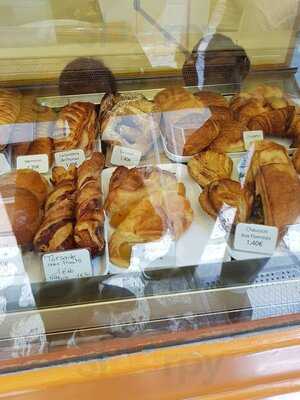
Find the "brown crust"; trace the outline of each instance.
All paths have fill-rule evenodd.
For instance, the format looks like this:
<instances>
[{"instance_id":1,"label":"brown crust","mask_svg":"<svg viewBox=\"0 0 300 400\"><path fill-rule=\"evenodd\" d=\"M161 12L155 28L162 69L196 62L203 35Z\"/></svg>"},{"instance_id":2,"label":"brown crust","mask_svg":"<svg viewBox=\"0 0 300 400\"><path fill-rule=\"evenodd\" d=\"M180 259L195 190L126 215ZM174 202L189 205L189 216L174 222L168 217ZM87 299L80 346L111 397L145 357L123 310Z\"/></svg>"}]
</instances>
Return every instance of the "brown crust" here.
<instances>
[{"instance_id":1,"label":"brown crust","mask_svg":"<svg viewBox=\"0 0 300 400\"><path fill-rule=\"evenodd\" d=\"M218 123L214 120L210 118L210 119L205 122L203 126L198 129L187 138L183 150L183 155L186 156L197 154L209 146L218 136L220 132L220 127Z\"/></svg>"},{"instance_id":2,"label":"brown crust","mask_svg":"<svg viewBox=\"0 0 300 400\"><path fill-rule=\"evenodd\" d=\"M208 149L223 153L230 152L240 152L245 150L243 138L243 132L248 129L246 127L243 123L236 121L231 121L224 123L221 127L220 133L210 145Z\"/></svg>"},{"instance_id":3,"label":"brown crust","mask_svg":"<svg viewBox=\"0 0 300 400\"><path fill-rule=\"evenodd\" d=\"M207 91L200 91L193 94L198 99L203 103L204 107L210 107L212 106L229 108L229 104L226 98L220 94L215 92Z\"/></svg>"},{"instance_id":4,"label":"brown crust","mask_svg":"<svg viewBox=\"0 0 300 400\"><path fill-rule=\"evenodd\" d=\"M251 119L248 124L248 128L251 130L262 130L265 135L289 136L290 134L288 129L293 119L295 111L295 107L291 106L283 108L264 113L256 116Z\"/></svg>"},{"instance_id":5,"label":"brown crust","mask_svg":"<svg viewBox=\"0 0 300 400\"><path fill-rule=\"evenodd\" d=\"M188 171L191 176L200 186L204 187L214 180L226 178L230 178L232 173L233 165L232 160L225 154L216 152L209 150L196 155L188 163Z\"/></svg>"},{"instance_id":6,"label":"brown crust","mask_svg":"<svg viewBox=\"0 0 300 400\"><path fill-rule=\"evenodd\" d=\"M54 129L55 138L54 141L54 145L55 151L64 151L78 148L84 150L87 155L90 155L94 147L97 133L97 125L95 108L94 104L85 102L76 102L66 106L60 111L59 116Z\"/></svg>"}]
</instances>

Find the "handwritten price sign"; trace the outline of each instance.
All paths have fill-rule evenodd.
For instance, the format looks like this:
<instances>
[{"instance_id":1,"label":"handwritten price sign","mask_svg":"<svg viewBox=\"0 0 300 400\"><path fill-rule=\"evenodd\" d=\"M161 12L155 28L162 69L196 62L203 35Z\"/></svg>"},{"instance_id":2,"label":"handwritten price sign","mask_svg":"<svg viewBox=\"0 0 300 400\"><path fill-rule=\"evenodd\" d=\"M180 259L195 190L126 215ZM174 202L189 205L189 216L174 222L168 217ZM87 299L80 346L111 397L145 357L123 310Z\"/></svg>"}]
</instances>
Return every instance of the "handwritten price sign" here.
<instances>
[{"instance_id":1,"label":"handwritten price sign","mask_svg":"<svg viewBox=\"0 0 300 400\"><path fill-rule=\"evenodd\" d=\"M69 251L46 254L43 257L43 264L46 280L47 281L51 281L64 280L78 278L83 278L92 276L92 269L89 251L85 249L81 249Z\"/></svg>"},{"instance_id":2,"label":"handwritten price sign","mask_svg":"<svg viewBox=\"0 0 300 400\"><path fill-rule=\"evenodd\" d=\"M114 146L111 158L111 162L113 165L124 166L135 166L139 165L139 164L142 154L140 151L133 149L120 146L116 145L117 146Z\"/></svg>"}]
</instances>

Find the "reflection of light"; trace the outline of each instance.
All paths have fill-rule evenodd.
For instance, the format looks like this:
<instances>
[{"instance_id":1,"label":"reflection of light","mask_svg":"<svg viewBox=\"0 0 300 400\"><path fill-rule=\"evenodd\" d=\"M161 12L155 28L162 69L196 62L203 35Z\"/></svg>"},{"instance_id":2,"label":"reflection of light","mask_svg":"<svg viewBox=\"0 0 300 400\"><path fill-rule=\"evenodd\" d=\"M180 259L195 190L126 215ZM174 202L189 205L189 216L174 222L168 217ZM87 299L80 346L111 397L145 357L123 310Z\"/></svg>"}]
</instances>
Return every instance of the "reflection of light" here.
<instances>
[{"instance_id":1,"label":"reflection of light","mask_svg":"<svg viewBox=\"0 0 300 400\"><path fill-rule=\"evenodd\" d=\"M156 241L152 242L134 245L132 248L131 262L131 266L133 269L146 267L155 261L167 255L174 258L174 262L176 259L176 243L170 234L166 233L162 238Z\"/></svg>"},{"instance_id":2,"label":"reflection of light","mask_svg":"<svg viewBox=\"0 0 300 400\"><path fill-rule=\"evenodd\" d=\"M29 122L25 123L17 123L12 125L12 128L11 133L9 139L9 143L16 143L29 142L33 141L34 138L35 122ZM2 136L2 131L1 134Z\"/></svg>"},{"instance_id":3,"label":"reflection of light","mask_svg":"<svg viewBox=\"0 0 300 400\"><path fill-rule=\"evenodd\" d=\"M227 240L235 219L237 208L228 205L224 203L220 211L213 228L204 250L201 256L200 264L202 263L211 262L215 260L225 260L227 253Z\"/></svg>"}]
</instances>

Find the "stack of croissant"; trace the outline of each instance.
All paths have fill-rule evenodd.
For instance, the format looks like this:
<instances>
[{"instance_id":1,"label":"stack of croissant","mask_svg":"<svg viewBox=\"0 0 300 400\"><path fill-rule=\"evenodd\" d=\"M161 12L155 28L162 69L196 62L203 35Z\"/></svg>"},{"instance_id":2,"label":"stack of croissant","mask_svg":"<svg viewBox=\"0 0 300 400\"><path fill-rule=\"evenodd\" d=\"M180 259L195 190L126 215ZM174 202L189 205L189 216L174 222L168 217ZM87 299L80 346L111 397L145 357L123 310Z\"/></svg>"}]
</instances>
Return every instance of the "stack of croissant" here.
<instances>
[{"instance_id":1,"label":"stack of croissant","mask_svg":"<svg viewBox=\"0 0 300 400\"><path fill-rule=\"evenodd\" d=\"M156 95L154 101L162 113L161 128L165 138L168 150L177 155L189 156L197 154L204 150L213 150L219 152L239 152L245 150L242 132L250 130L262 130L266 136L271 135L293 138L295 144L300 143L300 114L277 87L262 85L250 92L241 92L234 96L229 103L221 94L207 91L200 91L193 94L182 88L175 87L163 90Z\"/></svg>"},{"instance_id":2,"label":"stack of croissant","mask_svg":"<svg viewBox=\"0 0 300 400\"><path fill-rule=\"evenodd\" d=\"M134 168L118 167L114 172L110 181L109 192L105 204L105 210L110 219L110 225L115 229L109 240L109 256L112 263L121 267L130 267L133 247L138 244L147 243L159 240L166 236L175 241L188 229L192 222L193 212L190 204L185 195L185 189L183 183L178 183L176 177L171 173L154 167Z\"/></svg>"},{"instance_id":3,"label":"stack of croissant","mask_svg":"<svg viewBox=\"0 0 300 400\"><path fill-rule=\"evenodd\" d=\"M103 234L103 230L104 218L101 198L100 179L100 175L104 165L104 158L102 154L98 153L94 153L91 159L84 162L78 169L74 166L70 166L67 170L62 167L54 167L52 171L52 179L53 189L46 201L44 211L44 217L41 225L34 239L34 245L36 249L41 252L48 252L78 248L87 248L93 256L102 254L105 246Z\"/></svg>"}]
</instances>

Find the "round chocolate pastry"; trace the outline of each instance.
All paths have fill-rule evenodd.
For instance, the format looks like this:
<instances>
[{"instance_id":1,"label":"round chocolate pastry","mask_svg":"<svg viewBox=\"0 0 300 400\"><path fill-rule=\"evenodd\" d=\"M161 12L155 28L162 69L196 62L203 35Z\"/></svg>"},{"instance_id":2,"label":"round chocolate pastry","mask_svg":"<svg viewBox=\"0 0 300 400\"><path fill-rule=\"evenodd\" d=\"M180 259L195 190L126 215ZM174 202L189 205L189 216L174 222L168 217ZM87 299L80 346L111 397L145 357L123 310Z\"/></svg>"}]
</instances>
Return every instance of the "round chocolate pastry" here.
<instances>
[{"instance_id":1,"label":"round chocolate pastry","mask_svg":"<svg viewBox=\"0 0 300 400\"><path fill-rule=\"evenodd\" d=\"M200 186L204 187L210 183L215 180L226 178L230 178L232 173L233 166L233 162L226 154L220 153L214 151L208 150L197 155L192 158L188 163L188 171L191 176Z\"/></svg>"},{"instance_id":2,"label":"round chocolate pastry","mask_svg":"<svg viewBox=\"0 0 300 400\"><path fill-rule=\"evenodd\" d=\"M246 222L250 216L252 210L253 196L251 192L247 189L242 187L239 182L228 179L222 179L210 183L200 195L199 200L201 206L210 216L218 216L228 207L236 209L235 219L235 223Z\"/></svg>"},{"instance_id":3,"label":"round chocolate pastry","mask_svg":"<svg viewBox=\"0 0 300 400\"><path fill-rule=\"evenodd\" d=\"M10 185L0 186L0 194L2 199L1 206L0 231L3 232L13 232L19 245L30 248L32 244L34 236L40 225L42 217L42 212L37 197L28 190Z\"/></svg>"}]
</instances>

